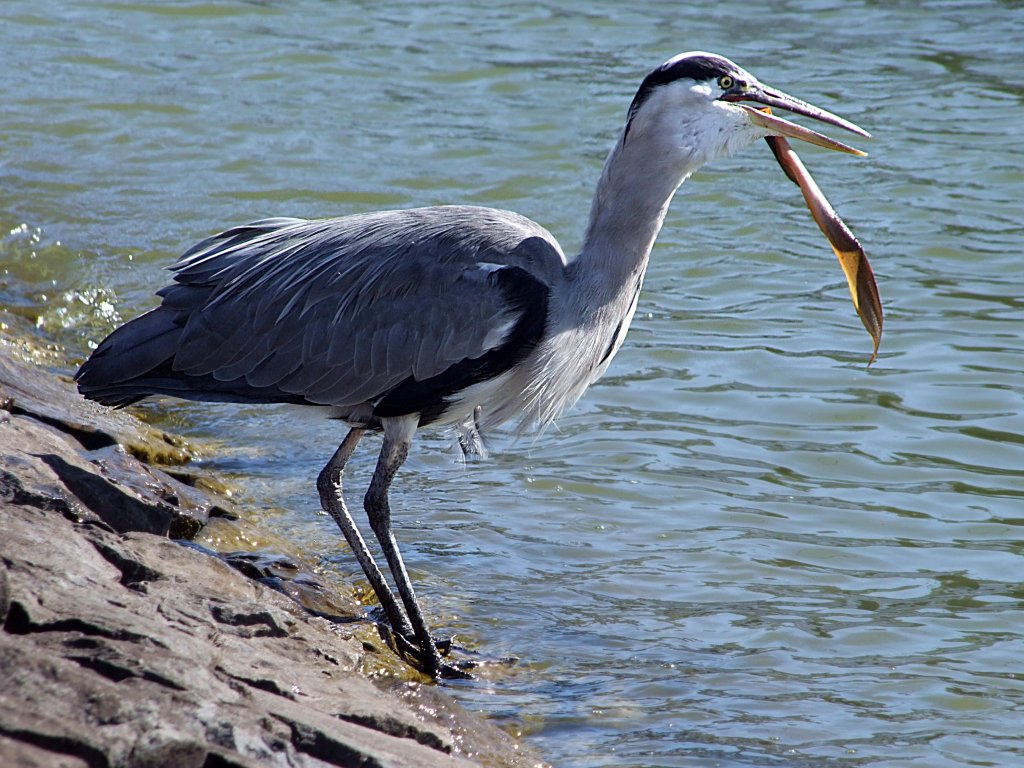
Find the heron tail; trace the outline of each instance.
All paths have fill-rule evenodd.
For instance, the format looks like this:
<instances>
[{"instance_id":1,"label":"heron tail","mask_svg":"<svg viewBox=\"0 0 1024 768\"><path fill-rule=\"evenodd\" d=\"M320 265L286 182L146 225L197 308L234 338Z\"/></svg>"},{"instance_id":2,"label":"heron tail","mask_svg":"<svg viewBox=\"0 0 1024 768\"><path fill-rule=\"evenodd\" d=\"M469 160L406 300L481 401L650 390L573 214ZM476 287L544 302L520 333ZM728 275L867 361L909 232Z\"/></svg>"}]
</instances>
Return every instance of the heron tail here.
<instances>
[{"instance_id":1,"label":"heron tail","mask_svg":"<svg viewBox=\"0 0 1024 768\"><path fill-rule=\"evenodd\" d=\"M105 405L121 407L135 402L157 392L146 380L156 371L167 367L173 358L182 329L180 322L176 322L175 314L159 307L121 326L104 339L76 373L74 377L81 395Z\"/></svg>"}]
</instances>

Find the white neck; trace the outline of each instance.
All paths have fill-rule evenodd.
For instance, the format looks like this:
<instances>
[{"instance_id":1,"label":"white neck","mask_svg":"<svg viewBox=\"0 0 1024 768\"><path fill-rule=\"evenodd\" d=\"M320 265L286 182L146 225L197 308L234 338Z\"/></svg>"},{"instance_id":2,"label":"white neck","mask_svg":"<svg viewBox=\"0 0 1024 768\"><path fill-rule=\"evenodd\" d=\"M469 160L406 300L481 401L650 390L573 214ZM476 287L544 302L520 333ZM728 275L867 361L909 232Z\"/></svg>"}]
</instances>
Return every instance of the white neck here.
<instances>
[{"instance_id":1,"label":"white neck","mask_svg":"<svg viewBox=\"0 0 1024 768\"><path fill-rule=\"evenodd\" d=\"M676 190L698 165L685 162L677 148L660 147L657 132L630 132L625 142L621 135L608 157L596 189L580 253L570 266L570 281L577 283L577 295L591 303L603 304L614 299L625 291L631 295L646 269L650 254Z\"/></svg>"},{"instance_id":2,"label":"white neck","mask_svg":"<svg viewBox=\"0 0 1024 768\"><path fill-rule=\"evenodd\" d=\"M690 175L707 162L745 146L758 137L741 111L729 105L709 100L705 88L666 87L653 94L620 137L607 159L595 193L581 251L570 269L570 276L590 289L582 294L590 301L608 300L645 271L648 258L676 190Z\"/></svg>"},{"instance_id":3,"label":"white neck","mask_svg":"<svg viewBox=\"0 0 1024 768\"><path fill-rule=\"evenodd\" d=\"M737 123L727 112L708 105L706 95L684 91L675 93L664 87L652 95L630 124L627 136L621 135L608 157L597 186L580 254L568 266L565 279L554 284L547 335L530 361L524 381L524 401L509 404L523 414L522 425L548 423L581 395L587 386L601 376L621 344L632 318L650 254L676 189L702 164L756 138L727 131Z\"/></svg>"}]
</instances>

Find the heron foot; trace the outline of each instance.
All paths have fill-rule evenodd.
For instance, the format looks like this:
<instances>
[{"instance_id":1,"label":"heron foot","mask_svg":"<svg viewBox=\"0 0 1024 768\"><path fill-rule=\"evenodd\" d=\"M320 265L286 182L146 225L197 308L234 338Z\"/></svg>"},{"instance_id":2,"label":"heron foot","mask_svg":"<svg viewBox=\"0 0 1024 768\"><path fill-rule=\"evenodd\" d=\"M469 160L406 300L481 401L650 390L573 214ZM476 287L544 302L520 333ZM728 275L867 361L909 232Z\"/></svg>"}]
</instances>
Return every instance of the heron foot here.
<instances>
[{"instance_id":1,"label":"heron foot","mask_svg":"<svg viewBox=\"0 0 1024 768\"><path fill-rule=\"evenodd\" d=\"M470 660L447 660L454 644L454 638L431 638L431 649L424 649L416 639L384 625L379 625L383 632L388 643L397 654L418 670L436 679L476 679L468 670L478 667L478 662Z\"/></svg>"},{"instance_id":2,"label":"heron foot","mask_svg":"<svg viewBox=\"0 0 1024 768\"><path fill-rule=\"evenodd\" d=\"M447 657L453 649L464 655L471 655L478 658L472 659L463 659L454 663L464 669L476 669L495 666L508 667L514 666L519 661L519 657L509 656L494 658L484 658L477 652L456 644L454 636L446 639L434 638L435 643L442 655Z\"/></svg>"},{"instance_id":3,"label":"heron foot","mask_svg":"<svg viewBox=\"0 0 1024 768\"><path fill-rule=\"evenodd\" d=\"M437 679L477 679L470 670L478 670L488 667L499 667L508 668L519 662L519 657L509 656L496 658L456 659L448 659L452 651L456 650L461 654L473 654L474 652L456 644L453 637L431 639L438 656L435 661L430 653L423 653L418 644L404 636L397 636L396 641L396 648L402 656L414 660L414 666ZM431 668L436 668L437 672L430 672Z\"/></svg>"},{"instance_id":4,"label":"heron foot","mask_svg":"<svg viewBox=\"0 0 1024 768\"><path fill-rule=\"evenodd\" d=\"M476 676L469 671L477 666L475 662L465 661L461 661L450 663L443 660L434 675L435 679L452 679L475 680Z\"/></svg>"}]
</instances>

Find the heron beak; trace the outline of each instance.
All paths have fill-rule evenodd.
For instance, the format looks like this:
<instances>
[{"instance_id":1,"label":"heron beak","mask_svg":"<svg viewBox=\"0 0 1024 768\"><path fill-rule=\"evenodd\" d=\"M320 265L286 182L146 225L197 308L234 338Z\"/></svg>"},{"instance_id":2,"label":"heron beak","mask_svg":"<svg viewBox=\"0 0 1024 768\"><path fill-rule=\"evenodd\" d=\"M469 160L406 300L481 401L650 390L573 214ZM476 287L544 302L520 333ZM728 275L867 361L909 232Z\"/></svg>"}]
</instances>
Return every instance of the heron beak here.
<instances>
[{"instance_id":1,"label":"heron beak","mask_svg":"<svg viewBox=\"0 0 1024 768\"><path fill-rule=\"evenodd\" d=\"M827 111L784 93L756 83L743 89L723 95L721 99L731 102L750 101L799 114L839 127L866 138L870 137L869 133L855 124ZM745 111L751 123L768 131L768 136L779 136L801 140L828 149L863 156L867 153L812 130L746 104L735 104Z\"/></svg>"}]
</instances>

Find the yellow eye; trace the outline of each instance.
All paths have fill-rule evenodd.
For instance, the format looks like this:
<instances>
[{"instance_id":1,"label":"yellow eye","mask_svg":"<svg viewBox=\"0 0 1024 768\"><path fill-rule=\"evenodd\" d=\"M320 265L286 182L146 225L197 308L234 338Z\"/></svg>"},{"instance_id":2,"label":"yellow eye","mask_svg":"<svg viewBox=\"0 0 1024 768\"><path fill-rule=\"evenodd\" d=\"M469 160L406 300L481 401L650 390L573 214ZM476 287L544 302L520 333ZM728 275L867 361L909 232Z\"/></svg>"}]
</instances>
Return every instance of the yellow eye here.
<instances>
[{"instance_id":1,"label":"yellow eye","mask_svg":"<svg viewBox=\"0 0 1024 768\"><path fill-rule=\"evenodd\" d=\"M731 89L735 84L734 77L727 75L721 75L718 80L718 84L721 89L726 91Z\"/></svg>"}]
</instances>

